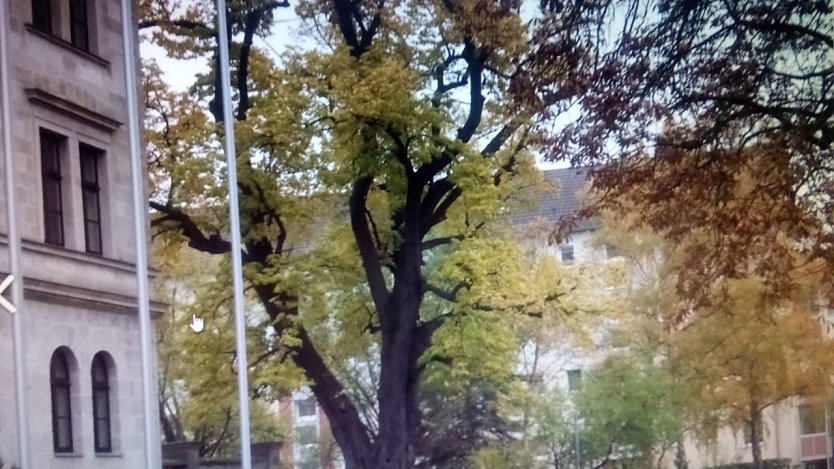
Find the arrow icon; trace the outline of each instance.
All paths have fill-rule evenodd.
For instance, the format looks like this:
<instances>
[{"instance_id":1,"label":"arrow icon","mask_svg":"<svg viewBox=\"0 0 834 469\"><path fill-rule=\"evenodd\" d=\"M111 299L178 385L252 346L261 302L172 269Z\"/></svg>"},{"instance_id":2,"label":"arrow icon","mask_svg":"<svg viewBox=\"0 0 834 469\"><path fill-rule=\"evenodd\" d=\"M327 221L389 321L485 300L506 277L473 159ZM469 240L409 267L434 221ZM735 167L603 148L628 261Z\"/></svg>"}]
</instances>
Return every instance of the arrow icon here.
<instances>
[{"instance_id":1,"label":"arrow icon","mask_svg":"<svg viewBox=\"0 0 834 469\"><path fill-rule=\"evenodd\" d=\"M11 313L16 313L17 309L14 304L13 304L4 297L3 298L2 293L11 285L14 280L14 275L8 275L0 284L0 305Z\"/></svg>"},{"instance_id":2,"label":"arrow icon","mask_svg":"<svg viewBox=\"0 0 834 469\"><path fill-rule=\"evenodd\" d=\"M190 327L195 333L199 333L203 331L204 327L204 320L200 317L193 313L192 317L192 321L190 325Z\"/></svg>"}]
</instances>

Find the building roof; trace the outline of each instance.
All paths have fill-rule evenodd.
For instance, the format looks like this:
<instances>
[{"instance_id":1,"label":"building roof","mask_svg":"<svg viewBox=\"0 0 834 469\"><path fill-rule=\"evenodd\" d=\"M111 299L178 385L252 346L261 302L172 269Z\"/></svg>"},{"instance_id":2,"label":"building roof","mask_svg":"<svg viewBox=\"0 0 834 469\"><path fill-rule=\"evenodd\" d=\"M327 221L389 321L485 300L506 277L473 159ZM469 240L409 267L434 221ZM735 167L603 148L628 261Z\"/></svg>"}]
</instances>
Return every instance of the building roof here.
<instances>
[{"instance_id":1,"label":"building roof","mask_svg":"<svg viewBox=\"0 0 834 469\"><path fill-rule=\"evenodd\" d=\"M523 226L533 224L546 224L554 227L561 220L574 215L582 209L584 205L583 199L589 186L589 168L585 167L556 169L543 171L546 182L544 186L533 189L533 193L524 194L521 198L531 201L512 208L511 223L516 226ZM598 219L581 219L571 231L575 232L589 230L597 228L599 224Z\"/></svg>"}]
</instances>

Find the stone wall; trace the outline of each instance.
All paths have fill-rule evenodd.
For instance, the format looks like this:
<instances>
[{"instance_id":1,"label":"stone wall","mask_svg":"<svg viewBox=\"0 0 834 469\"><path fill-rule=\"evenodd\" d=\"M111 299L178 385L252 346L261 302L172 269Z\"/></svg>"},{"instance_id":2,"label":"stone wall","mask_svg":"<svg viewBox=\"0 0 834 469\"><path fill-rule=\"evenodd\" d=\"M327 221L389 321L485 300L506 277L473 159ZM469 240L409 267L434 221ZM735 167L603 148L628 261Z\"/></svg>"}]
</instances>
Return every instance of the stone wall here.
<instances>
[{"instance_id":1,"label":"stone wall","mask_svg":"<svg viewBox=\"0 0 834 469\"><path fill-rule=\"evenodd\" d=\"M73 468L141 468L145 460L139 325L136 310L136 285L133 211L120 0L89 1L90 50L86 52L70 44L67 1L52 1L54 31L42 32L32 26L32 1L26 0L6 1L10 14L3 18L9 29L9 86L11 98L7 104L12 114L12 129L0 129L11 137L15 161L18 227L22 241L22 264L25 301L18 305L23 325L28 434L32 469ZM63 247L45 244L39 129L47 129L65 138L61 153L62 198L65 241ZM0 313L0 459L13 465L19 462L11 316ZM73 425L73 453L57 454L53 449L49 363L56 348L65 347L72 352L71 398ZM99 166L102 244L102 255L86 253L79 155L79 144L91 145L105 152ZM98 351L106 351L112 359L110 385L113 449L106 453L95 453L93 440L91 362ZM5 234L7 230L4 177L0 177L0 279L9 271ZM0 145L0 169L5 177L2 149Z\"/></svg>"}]
</instances>

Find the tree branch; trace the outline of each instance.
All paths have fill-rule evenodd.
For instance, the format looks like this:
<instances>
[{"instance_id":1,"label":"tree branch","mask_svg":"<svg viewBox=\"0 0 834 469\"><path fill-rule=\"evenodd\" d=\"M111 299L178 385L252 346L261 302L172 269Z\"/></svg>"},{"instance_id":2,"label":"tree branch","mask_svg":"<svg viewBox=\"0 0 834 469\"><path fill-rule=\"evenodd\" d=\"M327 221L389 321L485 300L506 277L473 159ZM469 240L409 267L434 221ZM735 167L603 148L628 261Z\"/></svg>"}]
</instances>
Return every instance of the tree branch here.
<instances>
[{"instance_id":1,"label":"tree branch","mask_svg":"<svg viewBox=\"0 0 834 469\"><path fill-rule=\"evenodd\" d=\"M383 314L387 311L387 305L389 294L384 277L378 251L375 245L368 223L366 212L366 201L373 179L369 176L362 176L355 181L349 203L349 209L352 229L367 277L370 291L377 311Z\"/></svg>"},{"instance_id":2,"label":"tree branch","mask_svg":"<svg viewBox=\"0 0 834 469\"><path fill-rule=\"evenodd\" d=\"M163 216L152 220L151 227L157 227L169 222L174 222L176 226L188 240L189 246L202 252L213 254L219 254L230 252L231 248L231 244L216 233L207 236L197 225L190 216L179 209L168 205L164 205L150 200L150 207L155 210L163 214Z\"/></svg>"},{"instance_id":3,"label":"tree branch","mask_svg":"<svg viewBox=\"0 0 834 469\"><path fill-rule=\"evenodd\" d=\"M449 244L456 240L459 241L464 239L463 235L455 235L453 236L449 236L434 238L429 240L425 240L421 245L421 249L424 251L430 250L443 245Z\"/></svg>"}]
</instances>

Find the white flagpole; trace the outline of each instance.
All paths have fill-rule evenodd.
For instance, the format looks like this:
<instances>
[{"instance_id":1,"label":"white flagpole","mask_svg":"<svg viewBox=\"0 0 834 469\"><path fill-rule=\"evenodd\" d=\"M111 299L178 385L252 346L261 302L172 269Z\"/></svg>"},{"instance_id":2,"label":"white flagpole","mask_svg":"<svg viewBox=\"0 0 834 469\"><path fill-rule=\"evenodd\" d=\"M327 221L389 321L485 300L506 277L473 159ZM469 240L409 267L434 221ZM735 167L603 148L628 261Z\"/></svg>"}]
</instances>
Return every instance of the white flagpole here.
<instances>
[{"instance_id":1,"label":"white flagpole","mask_svg":"<svg viewBox=\"0 0 834 469\"><path fill-rule=\"evenodd\" d=\"M251 469L251 451L248 392L248 365L246 343L246 324L244 311L240 221L239 216L238 189L236 169L236 158L234 136L234 120L232 114L229 54L225 0L217 0L218 18L218 43L220 59L218 72L221 78L224 130L228 177L230 222L234 301L238 387L240 415L241 469Z\"/></svg>"},{"instance_id":2,"label":"white flagpole","mask_svg":"<svg viewBox=\"0 0 834 469\"><path fill-rule=\"evenodd\" d=\"M135 249L136 253L137 299L137 307L140 327L144 430L145 436L145 461L147 469L157 469L161 467L160 445L156 387L155 347L150 314L150 302L147 257L147 208L143 159L141 150L136 59L134 20L131 0L121 0L126 94L128 109L128 128L131 163Z\"/></svg>"},{"instance_id":3,"label":"white flagpole","mask_svg":"<svg viewBox=\"0 0 834 469\"><path fill-rule=\"evenodd\" d=\"M4 0L0 0L0 99L2 103L2 129L5 170L8 252L10 272L16 280L12 284L12 302L18 309L13 315L14 364L19 461L21 469L30 469L29 439L25 377L25 346L23 336L23 326L25 307L23 303L23 278L20 265L21 242L17 226L17 210L14 156L12 145L12 122L10 112L11 105L10 86L10 65L8 51L9 36L8 31L9 11L10 5Z\"/></svg>"}]
</instances>

